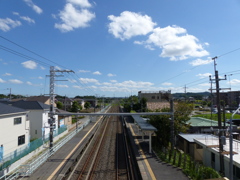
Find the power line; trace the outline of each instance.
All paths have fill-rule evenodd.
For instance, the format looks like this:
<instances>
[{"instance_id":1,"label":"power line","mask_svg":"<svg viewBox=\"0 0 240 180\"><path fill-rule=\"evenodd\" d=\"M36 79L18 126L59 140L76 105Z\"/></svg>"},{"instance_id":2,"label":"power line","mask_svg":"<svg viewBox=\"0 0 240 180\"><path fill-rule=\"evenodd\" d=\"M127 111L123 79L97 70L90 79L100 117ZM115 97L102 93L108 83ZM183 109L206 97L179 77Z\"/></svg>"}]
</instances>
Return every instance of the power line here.
<instances>
[{"instance_id":1,"label":"power line","mask_svg":"<svg viewBox=\"0 0 240 180\"><path fill-rule=\"evenodd\" d=\"M46 60L50 62L63 68L68 69L63 66L51 60L49 60L49 59L42 56L37 53L26 48L8 39L2 36L0 36L0 38L1 38L19 47L33 54Z\"/></svg>"}]
</instances>

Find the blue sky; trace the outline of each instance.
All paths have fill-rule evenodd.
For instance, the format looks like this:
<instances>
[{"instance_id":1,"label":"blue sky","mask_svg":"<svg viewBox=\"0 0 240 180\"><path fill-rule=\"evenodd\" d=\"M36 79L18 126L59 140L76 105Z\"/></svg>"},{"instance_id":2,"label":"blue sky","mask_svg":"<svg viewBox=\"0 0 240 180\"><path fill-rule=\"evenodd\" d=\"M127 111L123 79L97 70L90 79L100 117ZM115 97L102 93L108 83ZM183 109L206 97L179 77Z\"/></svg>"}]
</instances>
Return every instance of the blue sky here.
<instances>
[{"instance_id":1,"label":"blue sky","mask_svg":"<svg viewBox=\"0 0 240 180\"><path fill-rule=\"evenodd\" d=\"M212 58L217 56L216 67L222 79L226 74L227 80L220 81L220 87L235 90L240 90L240 7L240 3L236 0L229 1L223 0L167 0L147 0L127 0L115 1L103 0L99 1L79 0L59 0L55 1L39 0L0 0L0 94L8 94L11 87L12 94L30 95L49 94L49 82L50 66L54 66L56 70L71 70L76 73L63 73L61 77L57 77L55 93L72 97L79 95L114 96L122 96L137 95L137 91L148 91L171 90L172 93L183 92L186 85L187 92L200 92L209 91L210 86L209 75L214 79L214 64Z\"/></svg>"}]
</instances>

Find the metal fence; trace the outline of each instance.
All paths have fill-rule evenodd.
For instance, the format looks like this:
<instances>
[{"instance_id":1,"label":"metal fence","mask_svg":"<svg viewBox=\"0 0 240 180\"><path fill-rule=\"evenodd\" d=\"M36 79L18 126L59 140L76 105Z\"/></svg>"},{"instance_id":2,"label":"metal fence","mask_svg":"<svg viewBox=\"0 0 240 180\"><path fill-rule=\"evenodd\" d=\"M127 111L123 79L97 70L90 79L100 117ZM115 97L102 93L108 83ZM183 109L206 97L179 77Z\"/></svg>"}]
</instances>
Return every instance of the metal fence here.
<instances>
[{"instance_id":1,"label":"metal fence","mask_svg":"<svg viewBox=\"0 0 240 180\"><path fill-rule=\"evenodd\" d=\"M46 139L40 138L29 143L25 146L16 150L13 152L4 156L0 161L0 171L6 168L23 157L35 150L41 146L45 143L49 141L49 138L44 138ZM67 126L63 126L60 128L55 130L54 133L54 137L55 137L67 130ZM48 137L49 137L49 135L45 136Z\"/></svg>"}]
</instances>

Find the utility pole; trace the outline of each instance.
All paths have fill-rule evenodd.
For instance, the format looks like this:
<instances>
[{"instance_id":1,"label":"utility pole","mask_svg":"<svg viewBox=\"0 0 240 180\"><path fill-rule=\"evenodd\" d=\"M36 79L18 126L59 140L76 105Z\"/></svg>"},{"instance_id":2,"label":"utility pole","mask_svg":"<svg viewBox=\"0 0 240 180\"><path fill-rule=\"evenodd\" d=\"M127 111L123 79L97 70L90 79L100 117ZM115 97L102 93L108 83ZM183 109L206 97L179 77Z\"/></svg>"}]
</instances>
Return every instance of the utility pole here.
<instances>
[{"instance_id":1,"label":"utility pole","mask_svg":"<svg viewBox=\"0 0 240 180\"><path fill-rule=\"evenodd\" d=\"M55 99L54 89L55 81L55 77L60 77L54 74L57 72L62 72L60 73L67 72L74 72L70 70L55 70L53 65L52 67L51 65L50 70L50 107L49 118L49 122L48 122L50 126L50 133L49 138L50 142L50 146L49 147L51 152L53 145L53 133L55 126L54 128L55 122L55 117L54 119L55 111L54 105Z\"/></svg>"},{"instance_id":2,"label":"utility pole","mask_svg":"<svg viewBox=\"0 0 240 180\"><path fill-rule=\"evenodd\" d=\"M224 155L222 154L223 150L223 143L222 139L223 133L222 128L221 113L220 96L220 90L224 90L220 88L219 87L219 81L222 80L226 80L226 74L224 79L219 79L218 71L216 69L216 61L217 57L215 57L211 59L215 62L214 63L215 79L211 79L211 75L210 77L210 81L215 81L216 83L216 101L218 113L218 123L219 135L218 133L219 139L219 149L220 165L220 171L223 175L224 173ZM212 88L211 90L213 90Z\"/></svg>"}]
</instances>

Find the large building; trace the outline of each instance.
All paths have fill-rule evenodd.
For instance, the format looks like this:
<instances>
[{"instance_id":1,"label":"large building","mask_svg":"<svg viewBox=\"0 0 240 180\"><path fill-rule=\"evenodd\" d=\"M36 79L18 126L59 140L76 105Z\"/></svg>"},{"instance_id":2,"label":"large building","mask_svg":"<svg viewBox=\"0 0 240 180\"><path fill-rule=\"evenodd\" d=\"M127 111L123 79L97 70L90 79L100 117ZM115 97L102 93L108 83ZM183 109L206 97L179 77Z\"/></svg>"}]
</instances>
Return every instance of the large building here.
<instances>
[{"instance_id":1,"label":"large building","mask_svg":"<svg viewBox=\"0 0 240 180\"><path fill-rule=\"evenodd\" d=\"M148 99L147 100L147 109L152 110L161 109L166 107L170 107L169 100L171 97L171 91L139 91L138 93L138 97L139 99L144 98Z\"/></svg>"}]
</instances>

